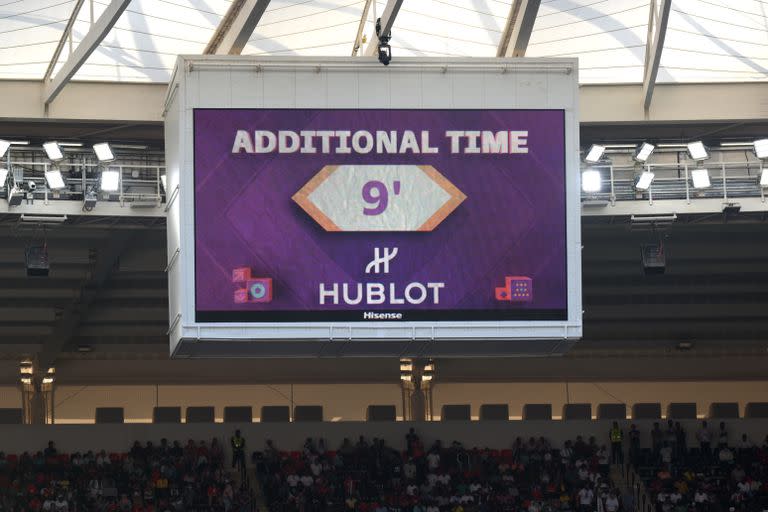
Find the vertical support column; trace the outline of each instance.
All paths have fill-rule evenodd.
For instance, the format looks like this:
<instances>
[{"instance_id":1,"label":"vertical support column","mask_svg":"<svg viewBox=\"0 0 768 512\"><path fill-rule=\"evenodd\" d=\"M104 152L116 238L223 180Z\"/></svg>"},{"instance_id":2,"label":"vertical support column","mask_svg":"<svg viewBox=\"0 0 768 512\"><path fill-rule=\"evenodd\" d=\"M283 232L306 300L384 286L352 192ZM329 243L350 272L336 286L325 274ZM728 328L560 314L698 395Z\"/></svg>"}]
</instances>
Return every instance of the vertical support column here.
<instances>
[{"instance_id":1,"label":"vertical support column","mask_svg":"<svg viewBox=\"0 0 768 512\"><path fill-rule=\"evenodd\" d=\"M400 365L400 378L403 402L403 420L408 421L432 421L432 385L434 374L434 362L430 360L420 360L402 359Z\"/></svg>"},{"instance_id":2,"label":"vertical support column","mask_svg":"<svg viewBox=\"0 0 768 512\"><path fill-rule=\"evenodd\" d=\"M55 401L54 382L55 368L50 368L44 373L35 371L33 363L29 361L23 361L20 366L20 380L22 399L23 422L27 424L36 425L53 424L55 417Z\"/></svg>"}]
</instances>

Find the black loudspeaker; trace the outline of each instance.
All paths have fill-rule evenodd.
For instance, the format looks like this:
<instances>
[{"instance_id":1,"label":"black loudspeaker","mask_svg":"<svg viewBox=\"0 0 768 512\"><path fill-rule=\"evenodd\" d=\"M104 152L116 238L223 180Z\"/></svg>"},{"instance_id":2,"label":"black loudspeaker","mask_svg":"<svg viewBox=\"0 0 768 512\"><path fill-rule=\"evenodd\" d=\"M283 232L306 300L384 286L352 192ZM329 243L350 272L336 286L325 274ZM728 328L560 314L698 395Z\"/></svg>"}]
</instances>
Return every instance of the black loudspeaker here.
<instances>
[{"instance_id":1,"label":"black loudspeaker","mask_svg":"<svg viewBox=\"0 0 768 512\"><path fill-rule=\"evenodd\" d=\"M27 276L32 277L47 277L49 274L49 261L47 247L48 246L43 245L39 246L28 246L25 251L25 257Z\"/></svg>"},{"instance_id":2,"label":"black loudspeaker","mask_svg":"<svg viewBox=\"0 0 768 512\"><path fill-rule=\"evenodd\" d=\"M665 254L662 242L655 244L647 244L641 245L641 254L644 273L647 275L656 274L663 274L665 271Z\"/></svg>"}]
</instances>

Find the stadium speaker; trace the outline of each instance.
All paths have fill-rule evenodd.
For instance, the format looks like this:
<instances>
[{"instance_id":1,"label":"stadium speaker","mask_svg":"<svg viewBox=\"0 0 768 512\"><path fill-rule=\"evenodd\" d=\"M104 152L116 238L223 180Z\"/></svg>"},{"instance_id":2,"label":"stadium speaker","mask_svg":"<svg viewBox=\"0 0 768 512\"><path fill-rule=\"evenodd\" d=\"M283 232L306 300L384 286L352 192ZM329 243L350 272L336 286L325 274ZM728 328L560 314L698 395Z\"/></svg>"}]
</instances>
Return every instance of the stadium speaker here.
<instances>
[{"instance_id":1,"label":"stadium speaker","mask_svg":"<svg viewBox=\"0 0 768 512\"><path fill-rule=\"evenodd\" d=\"M25 257L27 276L32 277L47 277L49 274L49 262L47 246L43 245L38 246L28 246L25 251Z\"/></svg>"},{"instance_id":2,"label":"stadium speaker","mask_svg":"<svg viewBox=\"0 0 768 512\"><path fill-rule=\"evenodd\" d=\"M646 275L659 274L663 274L665 271L665 254L663 244L660 242L653 244L645 244L641 245L641 253L643 269Z\"/></svg>"}]
</instances>

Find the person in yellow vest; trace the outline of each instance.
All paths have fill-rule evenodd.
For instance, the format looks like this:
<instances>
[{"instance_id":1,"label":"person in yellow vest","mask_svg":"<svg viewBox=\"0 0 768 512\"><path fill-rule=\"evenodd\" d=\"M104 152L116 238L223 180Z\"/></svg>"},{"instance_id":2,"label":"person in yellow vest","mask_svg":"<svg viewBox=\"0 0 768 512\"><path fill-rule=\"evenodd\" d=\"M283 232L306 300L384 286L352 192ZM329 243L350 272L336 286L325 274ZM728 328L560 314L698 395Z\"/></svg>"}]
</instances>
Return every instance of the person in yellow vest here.
<instances>
[{"instance_id":1,"label":"person in yellow vest","mask_svg":"<svg viewBox=\"0 0 768 512\"><path fill-rule=\"evenodd\" d=\"M614 420L612 427L609 432L609 436L611 444L611 464L623 464L623 432L619 427L618 422Z\"/></svg>"},{"instance_id":2,"label":"person in yellow vest","mask_svg":"<svg viewBox=\"0 0 768 512\"><path fill-rule=\"evenodd\" d=\"M236 430L235 435L231 437L232 457L232 468L237 468L244 472L245 468L245 439L241 435L240 430Z\"/></svg>"}]
</instances>

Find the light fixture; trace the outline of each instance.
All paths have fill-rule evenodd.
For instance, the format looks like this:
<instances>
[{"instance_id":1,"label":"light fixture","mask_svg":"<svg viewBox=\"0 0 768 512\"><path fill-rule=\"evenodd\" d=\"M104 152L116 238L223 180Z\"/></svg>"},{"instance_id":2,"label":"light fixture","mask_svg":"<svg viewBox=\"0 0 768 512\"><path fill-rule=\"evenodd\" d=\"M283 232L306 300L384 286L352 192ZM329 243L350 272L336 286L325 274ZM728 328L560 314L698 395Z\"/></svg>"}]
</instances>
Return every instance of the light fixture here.
<instances>
[{"instance_id":1,"label":"light fixture","mask_svg":"<svg viewBox=\"0 0 768 512\"><path fill-rule=\"evenodd\" d=\"M759 182L760 186L764 188L768 188L768 169L763 169L761 172L760 180Z\"/></svg>"},{"instance_id":2,"label":"light fixture","mask_svg":"<svg viewBox=\"0 0 768 512\"><path fill-rule=\"evenodd\" d=\"M738 148L743 147L753 146L753 142L748 142L744 141L746 142L722 142L720 143L720 147L734 147Z\"/></svg>"},{"instance_id":3,"label":"light fixture","mask_svg":"<svg viewBox=\"0 0 768 512\"><path fill-rule=\"evenodd\" d=\"M58 190L66 188L66 185L63 178L61 171L58 169L52 169L54 170L45 171L45 179L49 189L54 190Z\"/></svg>"},{"instance_id":4,"label":"light fixture","mask_svg":"<svg viewBox=\"0 0 768 512\"><path fill-rule=\"evenodd\" d=\"M687 144L688 154L692 160L701 161L709 159L710 157L709 151L702 141L695 141Z\"/></svg>"},{"instance_id":5,"label":"light fixture","mask_svg":"<svg viewBox=\"0 0 768 512\"><path fill-rule=\"evenodd\" d=\"M93 144L94 151L97 157L100 162L107 162L114 161L115 157L109 143L103 143Z\"/></svg>"},{"instance_id":6,"label":"light fixture","mask_svg":"<svg viewBox=\"0 0 768 512\"><path fill-rule=\"evenodd\" d=\"M583 192L589 193L593 193L600 192L602 185L602 181L600 172L596 170L587 170L582 172L582 188Z\"/></svg>"},{"instance_id":7,"label":"light fixture","mask_svg":"<svg viewBox=\"0 0 768 512\"><path fill-rule=\"evenodd\" d=\"M85 192L84 197L83 210L88 212L92 211L95 207L98 201L98 196L96 192L93 188L90 188Z\"/></svg>"},{"instance_id":8,"label":"light fixture","mask_svg":"<svg viewBox=\"0 0 768 512\"><path fill-rule=\"evenodd\" d=\"M638 178L635 187L637 190L644 191L649 189L655 177L655 173L648 171L644 171Z\"/></svg>"},{"instance_id":9,"label":"light fixture","mask_svg":"<svg viewBox=\"0 0 768 512\"><path fill-rule=\"evenodd\" d=\"M697 169L690 172L694 188L699 189L709 188L711 185L711 183L708 171L705 169Z\"/></svg>"},{"instance_id":10,"label":"light fixture","mask_svg":"<svg viewBox=\"0 0 768 512\"><path fill-rule=\"evenodd\" d=\"M10 142L6 140L0 139L0 158L4 156L10 146Z\"/></svg>"},{"instance_id":11,"label":"light fixture","mask_svg":"<svg viewBox=\"0 0 768 512\"><path fill-rule=\"evenodd\" d=\"M768 159L768 139L761 139L759 140L755 140L753 144L754 152L758 159Z\"/></svg>"},{"instance_id":12,"label":"light fixture","mask_svg":"<svg viewBox=\"0 0 768 512\"><path fill-rule=\"evenodd\" d=\"M19 188L19 187L15 185L10 188L7 200L9 206L20 206L25 195L24 191Z\"/></svg>"},{"instance_id":13,"label":"light fixture","mask_svg":"<svg viewBox=\"0 0 768 512\"><path fill-rule=\"evenodd\" d=\"M401 374L400 379L405 382L411 382L412 378L413 377L409 374Z\"/></svg>"},{"instance_id":14,"label":"light fixture","mask_svg":"<svg viewBox=\"0 0 768 512\"><path fill-rule=\"evenodd\" d=\"M427 382L431 381L433 379L433 375L429 374L426 374L422 375L422 381Z\"/></svg>"},{"instance_id":15,"label":"light fixture","mask_svg":"<svg viewBox=\"0 0 768 512\"><path fill-rule=\"evenodd\" d=\"M167 195L168 192L167 187L167 176L166 174L162 174L161 176L160 174L160 180L162 184L163 189Z\"/></svg>"},{"instance_id":16,"label":"light fixture","mask_svg":"<svg viewBox=\"0 0 768 512\"><path fill-rule=\"evenodd\" d=\"M53 141L51 142L47 142L42 145L48 157L51 161L58 161L64 158L61 148L60 143Z\"/></svg>"},{"instance_id":17,"label":"light fixture","mask_svg":"<svg viewBox=\"0 0 768 512\"><path fill-rule=\"evenodd\" d=\"M119 190L120 175L120 171L116 170L103 170L101 173L100 183L100 187L101 191L106 192L115 192Z\"/></svg>"},{"instance_id":18,"label":"light fixture","mask_svg":"<svg viewBox=\"0 0 768 512\"><path fill-rule=\"evenodd\" d=\"M8 170L4 168L0 168L0 188L2 188L5 184L9 172Z\"/></svg>"},{"instance_id":19,"label":"light fixture","mask_svg":"<svg viewBox=\"0 0 768 512\"><path fill-rule=\"evenodd\" d=\"M22 384L30 385L32 383L32 379L28 377L24 377L20 379Z\"/></svg>"},{"instance_id":20,"label":"light fixture","mask_svg":"<svg viewBox=\"0 0 768 512\"><path fill-rule=\"evenodd\" d=\"M408 372L412 371L413 367L411 363L410 362L406 363L405 362L401 362L400 365L400 371L403 372Z\"/></svg>"},{"instance_id":21,"label":"light fixture","mask_svg":"<svg viewBox=\"0 0 768 512\"><path fill-rule=\"evenodd\" d=\"M599 162L605 152L606 148L601 145L593 144L590 148L586 156L585 157L585 161L589 163L595 163Z\"/></svg>"},{"instance_id":22,"label":"light fixture","mask_svg":"<svg viewBox=\"0 0 768 512\"><path fill-rule=\"evenodd\" d=\"M634 160L641 163L645 163L649 158L654 151L656 146L646 142L644 142L638 146L635 152Z\"/></svg>"}]
</instances>

